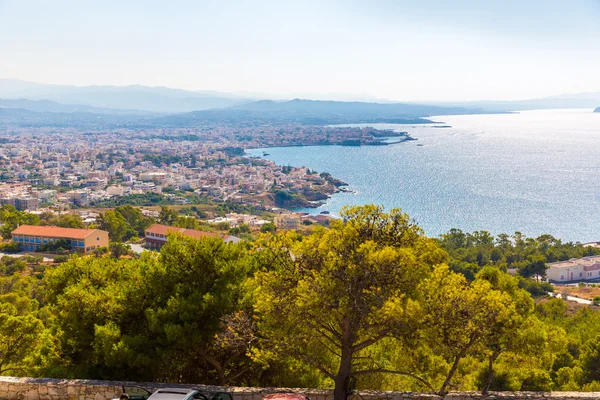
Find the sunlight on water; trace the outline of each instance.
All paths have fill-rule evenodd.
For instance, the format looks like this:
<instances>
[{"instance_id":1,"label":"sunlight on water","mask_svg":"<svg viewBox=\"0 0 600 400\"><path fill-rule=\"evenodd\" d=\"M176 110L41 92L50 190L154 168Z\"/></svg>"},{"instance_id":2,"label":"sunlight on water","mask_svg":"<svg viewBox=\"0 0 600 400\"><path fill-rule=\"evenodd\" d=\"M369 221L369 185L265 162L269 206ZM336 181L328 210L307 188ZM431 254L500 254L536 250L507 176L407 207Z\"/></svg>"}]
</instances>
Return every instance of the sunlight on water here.
<instances>
[{"instance_id":1,"label":"sunlight on water","mask_svg":"<svg viewBox=\"0 0 600 400\"><path fill-rule=\"evenodd\" d=\"M312 212L328 211L337 212L343 205L371 203L403 208L431 235L437 235L455 227L465 230L485 229L495 233L520 231L530 236L549 233L563 239L586 242L600 240L600 114L578 109L531 111L515 114L440 116L431 118L453 127L449 128L435 128L428 126L377 124L371 126L408 132L419 140L391 146L353 147L331 146L270 148L267 158L281 165L306 166L321 172L326 171L347 182L355 194L342 193L333 196L326 205ZM264 149L248 150L250 155L261 156Z\"/></svg>"}]
</instances>

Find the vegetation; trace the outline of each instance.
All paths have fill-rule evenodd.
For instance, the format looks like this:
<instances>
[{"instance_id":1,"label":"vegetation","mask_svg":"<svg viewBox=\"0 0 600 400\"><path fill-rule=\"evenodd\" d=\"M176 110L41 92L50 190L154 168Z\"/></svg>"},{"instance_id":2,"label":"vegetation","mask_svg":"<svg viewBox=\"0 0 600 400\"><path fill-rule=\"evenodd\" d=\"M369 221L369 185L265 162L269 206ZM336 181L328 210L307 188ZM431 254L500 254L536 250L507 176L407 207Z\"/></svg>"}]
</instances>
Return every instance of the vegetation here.
<instances>
[{"instance_id":1,"label":"vegetation","mask_svg":"<svg viewBox=\"0 0 600 400\"><path fill-rule=\"evenodd\" d=\"M40 225L40 218L36 215L16 210L12 205L2 205L0 208L0 234L3 238L10 239L11 237L11 232L21 225L27 224L30 225Z\"/></svg>"},{"instance_id":2,"label":"vegetation","mask_svg":"<svg viewBox=\"0 0 600 400\"><path fill-rule=\"evenodd\" d=\"M340 220L333 221L329 229L317 227L306 237L294 232L267 232L255 241L229 245L217 238L194 239L173 233L160 253L150 251L131 258L126 244L114 243L87 256L74 255L51 265L38 258L0 258L0 355L0 373L29 376L183 382L242 386L333 387L335 400L344 400L350 375L358 378L358 388L416 391L481 390L596 390L600 385L600 313L595 306L568 305L563 300L546 296L549 289L539 277L538 256L550 260L587 254L591 250L544 236L533 240L519 236L491 238L483 232L468 234L453 230L439 239L430 239L404 214L396 209L387 213L375 206L345 208ZM113 239L137 236L153 220L142 216L137 209L121 207L104 214L101 220ZM192 224L192 220L164 208L158 220L175 224ZM248 227L241 225L233 233L247 234ZM516 267L516 276L505 272Z\"/></svg>"},{"instance_id":3,"label":"vegetation","mask_svg":"<svg viewBox=\"0 0 600 400\"><path fill-rule=\"evenodd\" d=\"M565 243L549 235L543 235L536 238L529 238L518 232L510 236L506 234L501 234L495 237L486 231L476 231L472 233L465 233L458 229L453 229L446 234L441 235L439 242L440 246L450 254L450 266L454 271L462 273L469 279L473 279L476 273L483 267L487 265L493 265L504 270L511 269L516 269L520 276L527 278L545 276L546 263L584 257L600 253L600 249L589 247L584 247L579 244L569 242Z\"/></svg>"}]
</instances>

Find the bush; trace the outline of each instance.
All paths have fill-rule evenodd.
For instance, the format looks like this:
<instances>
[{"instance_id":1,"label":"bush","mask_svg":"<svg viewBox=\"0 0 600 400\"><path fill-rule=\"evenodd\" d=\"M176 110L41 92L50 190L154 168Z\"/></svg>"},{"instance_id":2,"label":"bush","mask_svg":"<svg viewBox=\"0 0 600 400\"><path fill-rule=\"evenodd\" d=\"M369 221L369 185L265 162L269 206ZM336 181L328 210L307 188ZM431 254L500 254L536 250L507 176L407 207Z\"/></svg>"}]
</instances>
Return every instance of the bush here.
<instances>
[{"instance_id":1,"label":"bush","mask_svg":"<svg viewBox=\"0 0 600 400\"><path fill-rule=\"evenodd\" d=\"M32 264L37 265L44 261L42 256L34 255L36 256L26 255L27 256L23 257L24 261L29 264Z\"/></svg>"},{"instance_id":2,"label":"bush","mask_svg":"<svg viewBox=\"0 0 600 400\"><path fill-rule=\"evenodd\" d=\"M552 293L554 290L553 286L547 282L540 282L530 279L521 277L519 280L518 286L523 289L527 291L534 297L546 296L548 293Z\"/></svg>"},{"instance_id":3,"label":"bush","mask_svg":"<svg viewBox=\"0 0 600 400\"><path fill-rule=\"evenodd\" d=\"M13 253L19 252L21 250L20 248L20 244L16 242L10 241L12 242L8 242L2 243L0 245L0 252Z\"/></svg>"},{"instance_id":4,"label":"bush","mask_svg":"<svg viewBox=\"0 0 600 400\"><path fill-rule=\"evenodd\" d=\"M16 272L20 272L25 270L26 266L26 262L21 258L14 257L4 256L1 260L3 264L3 273L7 275L11 275Z\"/></svg>"},{"instance_id":5,"label":"bush","mask_svg":"<svg viewBox=\"0 0 600 400\"><path fill-rule=\"evenodd\" d=\"M104 247L99 247L94 250L93 249L93 254L98 257L102 256L109 253L110 251L109 247L107 246L102 246Z\"/></svg>"},{"instance_id":6,"label":"bush","mask_svg":"<svg viewBox=\"0 0 600 400\"><path fill-rule=\"evenodd\" d=\"M276 227L274 223L266 223L264 224L263 224L260 230L263 233L269 232L273 233L276 231Z\"/></svg>"},{"instance_id":7,"label":"bush","mask_svg":"<svg viewBox=\"0 0 600 400\"><path fill-rule=\"evenodd\" d=\"M40 246L38 251L41 252L61 252L72 249L71 248L71 247L67 242L65 239L58 239L60 240L50 241L41 245Z\"/></svg>"},{"instance_id":8,"label":"bush","mask_svg":"<svg viewBox=\"0 0 600 400\"><path fill-rule=\"evenodd\" d=\"M595 296L593 299L593 305L598 306L600 306L600 296Z\"/></svg>"},{"instance_id":9,"label":"bush","mask_svg":"<svg viewBox=\"0 0 600 400\"><path fill-rule=\"evenodd\" d=\"M54 263L58 264L63 263L69 260L69 256L67 255L59 255L54 258Z\"/></svg>"}]
</instances>

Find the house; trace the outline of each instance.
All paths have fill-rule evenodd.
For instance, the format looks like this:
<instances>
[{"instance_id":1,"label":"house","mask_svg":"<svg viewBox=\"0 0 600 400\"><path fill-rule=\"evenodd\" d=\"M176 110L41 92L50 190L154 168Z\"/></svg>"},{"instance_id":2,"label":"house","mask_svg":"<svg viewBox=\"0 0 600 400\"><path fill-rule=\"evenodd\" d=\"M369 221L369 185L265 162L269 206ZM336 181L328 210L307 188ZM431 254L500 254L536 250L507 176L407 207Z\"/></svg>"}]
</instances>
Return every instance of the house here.
<instances>
[{"instance_id":1,"label":"house","mask_svg":"<svg viewBox=\"0 0 600 400\"><path fill-rule=\"evenodd\" d=\"M109 245L108 232L95 229L86 229L66 228L51 226L41 226L23 225L12 231L12 240L19 243L22 249L26 251L34 251L39 250L40 246L59 240L65 240L67 245L75 252L86 254L100 247L106 247Z\"/></svg>"},{"instance_id":2,"label":"house","mask_svg":"<svg viewBox=\"0 0 600 400\"><path fill-rule=\"evenodd\" d=\"M283 230L298 230L301 226L301 219L299 215L295 214L281 214L276 216L274 221L277 228Z\"/></svg>"},{"instance_id":3,"label":"house","mask_svg":"<svg viewBox=\"0 0 600 400\"><path fill-rule=\"evenodd\" d=\"M208 237L220 237L227 243L238 243L241 239L237 237L214 232L207 232L158 224L154 224L145 230L145 244L147 248L154 249L160 249L167 241L168 234L173 233L179 233L192 238L200 239Z\"/></svg>"},{"instance_id":4,"label":"house","mask_svg":"<svg viewBox=\"0 0 600 400\"><path fill-rule=\"evenodd\" d=\"M555 283L565 283L579 281L596 281L600 280L600 256L589 256L579 259L573 258L569 260L562 261L546 264L548 265L547 276L549 281Z\"/></svg>"}]
</instances>

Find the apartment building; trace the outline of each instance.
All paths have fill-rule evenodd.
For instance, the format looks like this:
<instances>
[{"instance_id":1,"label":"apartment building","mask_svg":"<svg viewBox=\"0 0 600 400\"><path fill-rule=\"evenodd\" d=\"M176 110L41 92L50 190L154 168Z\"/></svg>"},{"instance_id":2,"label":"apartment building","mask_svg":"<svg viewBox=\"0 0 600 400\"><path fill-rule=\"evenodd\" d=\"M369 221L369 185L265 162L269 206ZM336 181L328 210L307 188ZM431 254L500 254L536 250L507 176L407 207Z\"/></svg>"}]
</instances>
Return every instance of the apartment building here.
<instances>
[{"instance_id":1,"label":"apartment building","mask_svg":"<svg viewBox=\"0 0 600 400\"><path fill-rule=\"evenodd\" d=\"M227 243L238 243L241 239L237 237L214 232L207 232L158 224L154 224L145 230L145 247L158 250L167 242L169 233L179 233L186 236L198 239L209 237L220 237Z\"/></svg>"},{"instance_id":2,"label":"apartment building","mask_svg":"<svg viewBox=\"0 0 600 400\"><path fill-rule=\"evenodd\" d=\"M66 228L51 226L41 226L23 225L12 231L12 240L19 243L22 249L26 251L34 251L39 250L40 246L59 240L65 240L67 244L75 252L86 254L100 247L107 247L109 244L108 232L95 229L86 229Z\"/></svg>"},{"instance_id":3,"label":"apartment building","mask_svg":"<svg viewBox=\"0 0 600 400\"><path fill-rule=\"evenodd\" d=\"M277 228L283 230L298 230L301 226L301 219L299 215L295 214L281 214L276 216L274 222Z\"/></svg>"},{"instance_id":4,"label":"apartment building","mask_svg":"<svg viewBox=\"0 0 600 400\"><path fill-rule=\"evenodd\" d=\"M548 280L554 283L566 283L580 281L596 281L600 280L600 256L589 256L578 259L573 258L573 259L551 263L547 263L548 267L547 274Z\"/></svg>"}]
</instances>

